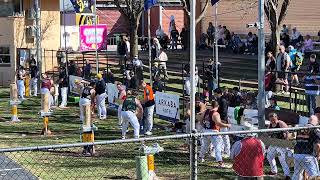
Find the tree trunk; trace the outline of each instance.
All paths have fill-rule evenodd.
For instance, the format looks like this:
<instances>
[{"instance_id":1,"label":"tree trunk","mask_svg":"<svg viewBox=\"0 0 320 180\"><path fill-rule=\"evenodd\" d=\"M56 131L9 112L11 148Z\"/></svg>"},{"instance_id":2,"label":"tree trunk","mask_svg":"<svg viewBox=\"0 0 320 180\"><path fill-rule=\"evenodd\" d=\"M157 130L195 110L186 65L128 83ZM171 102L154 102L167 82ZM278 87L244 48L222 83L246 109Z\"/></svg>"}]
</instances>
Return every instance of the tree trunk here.
<instances>
[{"instance_id":1,"label":"tree trunk","mask_svg":"<svg viewBox=\"0 0 320 180\"><path fill-rule=\"evenodd\" d=\"M134 24L132 24L130 30L130 57L132 58L136 55L138 55L138 25Z\"/></svg>"},{"instance_id":2,"label":"tree trunk","mask_svg":"<svg viewBox=\"0 0 320 180\"><path fill-rule=\"evenodd\" d=\"M272 26L271 29L271 50L273 53L276 58L276 54L277 55L279 51L280 39L280 32L279 27L277 24L276 26Z\"/></svg>"}]
</instances>

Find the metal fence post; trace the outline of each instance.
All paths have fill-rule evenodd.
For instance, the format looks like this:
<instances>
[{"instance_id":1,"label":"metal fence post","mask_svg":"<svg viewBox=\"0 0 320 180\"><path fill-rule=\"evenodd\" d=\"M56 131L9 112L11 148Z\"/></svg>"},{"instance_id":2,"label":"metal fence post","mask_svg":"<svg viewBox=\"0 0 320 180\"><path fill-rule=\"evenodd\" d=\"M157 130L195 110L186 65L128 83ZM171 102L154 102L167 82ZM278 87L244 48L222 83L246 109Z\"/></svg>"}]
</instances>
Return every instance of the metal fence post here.
<instances>
[{"instance_id":1,"label":"metal fence post","mask_svg":"<svg viewBox=\"0 0 320 180\"><path fill-rule=\"evenodd\" d=\"M294 111L297 112L297 90L295 90L295 94L294 101L295 106L293 107L295 107Z\"/></svg>"},{"instance_id":2,"label":"metal fence post","mask_svg":"<svg viewBox=\"0 0 320 180\"><path fill-rule=\"evenodd\" d=\"M183 116L185 113L185 100L184 85L184 71L183 73L184 69L184 65L182 62L181 67L182 65L181 71L182 69L181 73L182 71L182 90L183 104Z\"/></svg>"},{"instance_id":3,"label":"metal fence post","mask_svg":"<svg viewBox=\"0 0 320 180\"><path fill-rule=\"evenodd\" d=\"M192 131L191 135L190 139L191 137L190 148L190 164L191 174L190 179L193 180L197 180L198 171L196 170L198 170L197 165L198 162L197 161L198 157L197 159L197 137L196 132Z\"/></svg>"}]
</instances>

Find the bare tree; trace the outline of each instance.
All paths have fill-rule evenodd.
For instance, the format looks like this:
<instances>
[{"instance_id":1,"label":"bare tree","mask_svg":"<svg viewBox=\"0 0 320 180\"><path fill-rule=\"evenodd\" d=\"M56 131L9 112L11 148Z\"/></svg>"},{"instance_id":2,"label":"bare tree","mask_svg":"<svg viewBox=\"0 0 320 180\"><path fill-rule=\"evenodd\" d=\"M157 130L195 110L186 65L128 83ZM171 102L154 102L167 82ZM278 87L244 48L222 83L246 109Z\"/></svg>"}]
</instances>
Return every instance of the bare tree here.
<instances>
[{"instance_id":1,"label":"bare tree","mask_svg":"<svg viewBox=\"0 0 320 180\"><path fill-rule=\"evenodd\" d=\"M120 13L124 15L127 19L129 22L129 27L130 45L130 56L133 57L133 56L138 54L138 29L142 13L144 9L144 0L114 0L114 2L118 9Z\"/></svg>"},{"instance_id":2,"label":"bare tree","mask_svg":"<svg viewBox=\"0 0 320 180\"><path fill-rule=\"evenodd\" d=\"M202 20L206 13L207 9L208 8L210 3L209 4L210 0L205 0L205 5L201 10L200 14L197 18L196 16L196 24L200 22ZM183 8L185 12L188 16L188 22L189 20L188 24L189 24L190 20L190 1L188 0L181 0L183 7ZM195 5L199 4L199 5L202 3L198 3Z\"/></svg>"},{"instance_id":3,"label":"bare tree","mask_svg":"<svg viewBox=\"0 0 320 180\"><path fill-rule=\"evenodd\" d=\"M280 28L287 14L287 11L290 4L291 0L267 0L264 7L266 16L270 25L271 35L271 44L272 52L276 54L278 51L278 46L280 43Z\"/></svg>"}]
</instances>

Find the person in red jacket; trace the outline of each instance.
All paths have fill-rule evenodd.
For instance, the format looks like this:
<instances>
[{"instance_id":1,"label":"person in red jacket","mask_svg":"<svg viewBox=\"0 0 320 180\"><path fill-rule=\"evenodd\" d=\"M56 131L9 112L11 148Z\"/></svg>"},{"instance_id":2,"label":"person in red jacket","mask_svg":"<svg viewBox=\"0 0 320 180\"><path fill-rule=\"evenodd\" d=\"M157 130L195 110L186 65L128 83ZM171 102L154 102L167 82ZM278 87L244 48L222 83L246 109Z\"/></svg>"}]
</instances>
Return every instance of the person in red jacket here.
<instances>
[{"instance_id":1,"label":"person in red jacket","mask_svg":"<svg viewBox=\"0 0 320 180\"><path fill-rule=\"evenodd\" d=\"M256 138L255 138L253 134L248 134L248 136L243 139L236 142L234 144L232 147L230 156L233 161L233 168L235 172L240 178L241 179L252 179L250 178L259 179L263 179L264 171L264 161L265 147L264 143L260 140Z\"/></svg>"}]
</instances>

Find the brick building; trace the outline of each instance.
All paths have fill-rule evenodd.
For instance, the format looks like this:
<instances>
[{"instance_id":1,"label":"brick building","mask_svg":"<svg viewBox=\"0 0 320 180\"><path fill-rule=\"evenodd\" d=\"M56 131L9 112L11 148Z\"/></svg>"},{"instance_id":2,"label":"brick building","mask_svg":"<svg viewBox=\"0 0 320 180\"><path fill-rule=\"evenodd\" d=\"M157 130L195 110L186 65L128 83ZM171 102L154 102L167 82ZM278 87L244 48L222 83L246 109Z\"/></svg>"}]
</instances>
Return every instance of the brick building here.
<instances>
[{"instance_id":1,"label":"brick building","mask_svg":"<svg viewBox=\"0 0 320 180\"><path fill-rule=\"evenodd\" d=\"M170 17L172 14L175 18L176 24L178 31L181 31L184 25L185 14L181 6L179 0L171 0L169 1L161 1L161 6L157 5L151 8L151 34L155 36L155 32L159 25L162 25L163 29L164 29L165 33L168 33L169 27ZM97 14L99 15L99 19L101 24L107 24L109 30L109 36L113 36L115 34L124 33L128 33L128 23L126 19L118 10L111 0L107 1L108 0L97 0ZM143 12L142 19L141 17L140 25L139 36L147 35L147 12Z\"/></svg>"}]
</instances>

